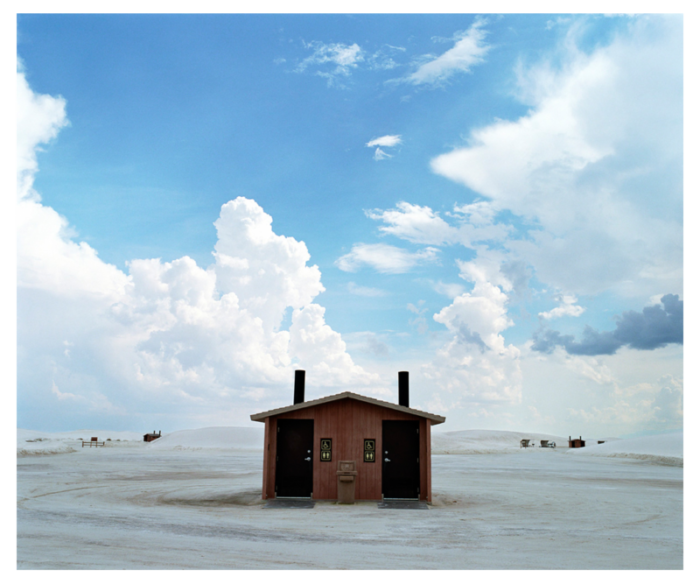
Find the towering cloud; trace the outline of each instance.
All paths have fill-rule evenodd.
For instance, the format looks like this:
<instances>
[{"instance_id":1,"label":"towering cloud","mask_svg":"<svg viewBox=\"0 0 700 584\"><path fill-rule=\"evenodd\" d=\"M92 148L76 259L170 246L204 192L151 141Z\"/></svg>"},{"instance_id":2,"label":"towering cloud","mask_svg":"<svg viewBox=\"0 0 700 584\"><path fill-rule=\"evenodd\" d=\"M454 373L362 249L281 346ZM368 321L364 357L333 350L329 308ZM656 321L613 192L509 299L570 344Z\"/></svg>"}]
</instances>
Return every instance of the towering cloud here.
<instances>
[{"instance_id":1,"label":"towering cloud","mask_svg":"<svg viewBox=\"0 0 700 584\"><path fill-rule=\"evenodd\" d=\"M135 259L128 263L128 274L100 260L96 251L84 242L75 242L67 221L41 202L32 189L37 147L54 137L66 122L63 100L33 94L21 72L18 77L20 115L18 130L19 161L18 178L18 366L20 423L45 426L53 416L61 416L66 423L82 424L111 417L168 415L217 423L240 423L252 410L288 401L293 368L307 368L310 393L330 386L378 387L377 378L353 363L339 334L324 322L324 309L313 301L323 290L319 268L309 264L310 256L305 243L274 233L271 218L255 201L240 197L223 205L215 226L218 234L213 265L205 269L186 256L167 263L157 259ZM291 311L291 327L284 331L285 315Z\"/></svg>"},{"instance_id":2,"label":"towering cloud","mask_svg":"<svg viewBox=\"0 0 700 584\"><path fill-rule=\"evenodd\" d=\"M433 394L436 403L449 403L453 406L463 406L468 403L519 403L521 398L522 376L519 360L521 351L513 345L506 345L502 332L513 324L507 313L508 296L503 290L512 290L512 285L498 269L499 265L495 257L487 253L472 261L461 263L461 277L474 284L472 291L463 293L454 298L453 302L432 317L435 321L444 325L450 334L451 339L438 350L432 363L423 367L422 373L441 392ZM498 285L493 284L495 271L499 273Z\"/></svg>"},{"instance_id":3,"label":"towering cloud","mask_svg":"<svg viewBox=\"0 0 700 584\"><path fill-rule=\"evenodd\" d=\"M32 191L34 176L38 169L36 154L42 144L48 144L68 122L65 111L66 103L63 98L37 94L32 91L20 66L16 76L18 129L17 138L17 190L19 199L38 198L37 194Z\"/></svg>"},{"instance_id":4,"label":"towering cloud","mask_svg":"<svg viewBox=\"0 0 700 584\"><path fill-rule=\"evenodd\" d=\"M529 111L517 120L499 120L472 131L466 144L432 159L432 170L485 196L496 211L505 209L537 223L528 238L508 242L508 250L533 266L540 281L574 294L595 294L607 289L628 296L652 295L660 288L680 292L682 279L682 184L674 177L682 176L682 20L676 17L635 19L607 45L589 51L577 48L577 27L572 28L553 60L520 69L520 99Z\"/></svg>"}]
</instances>

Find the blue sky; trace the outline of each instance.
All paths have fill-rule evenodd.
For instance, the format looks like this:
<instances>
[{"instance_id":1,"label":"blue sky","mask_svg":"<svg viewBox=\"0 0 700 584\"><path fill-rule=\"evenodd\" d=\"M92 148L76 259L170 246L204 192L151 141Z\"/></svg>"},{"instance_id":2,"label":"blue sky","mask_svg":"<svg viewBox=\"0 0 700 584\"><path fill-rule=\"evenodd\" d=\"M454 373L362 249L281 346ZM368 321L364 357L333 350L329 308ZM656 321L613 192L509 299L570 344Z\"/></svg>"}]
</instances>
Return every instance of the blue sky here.
<instances>
[{"instance_id":1,"label":"blue sky","mask_svg":"<svg viewBox=\"0 0 700 584\"><path fill-rule=\"evenodd\" d=\"M18 426L50 430L107 425L115 429L176 428L245 423L250 414L290 402L293 368L306 368L309 399L348 389L394 401L397 370L411 371L412 405L447 416L450 428L530 429L565 434L615 434L682 428L683 218L682 18L524 15L269 15L18 15L17 28L19 125L18 344Z\"/></svg>"}]
</instances>

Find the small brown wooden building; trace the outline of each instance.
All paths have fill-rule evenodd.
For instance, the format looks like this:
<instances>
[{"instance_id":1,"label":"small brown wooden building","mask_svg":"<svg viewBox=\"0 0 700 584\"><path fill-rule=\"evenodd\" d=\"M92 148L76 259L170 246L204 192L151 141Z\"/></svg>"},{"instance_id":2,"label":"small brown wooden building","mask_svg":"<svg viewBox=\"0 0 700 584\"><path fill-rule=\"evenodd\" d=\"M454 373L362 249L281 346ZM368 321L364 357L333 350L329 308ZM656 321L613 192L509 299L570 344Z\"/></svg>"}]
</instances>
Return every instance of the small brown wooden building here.
<instances>
[{"instance_id":1,"label":"small brown wooden building","mask_svg":"<svg viewBox=\"0 0 700 584\"><path fill-rule=\"evenodd\" d=\"M293 405L252 415L250 420L264 422L265 426L262 498L303 497L321 500L338 500L338 461L356 461L355 500L412 499L431 501L431 425L444 423L445 418L408 407L408 372L399 372L399 405L350 392L344 392L308 402L304 401L304 371L297 371L295 378L295 396Z\"/></svg>"},{"instance_id":2,"label":"small brown wooden building","mask_svg":"<svg viewBox=\"0 0 700 584\"><path fill-rule=\"evenodd\" d=\"M579 437L579 439L572 439L570 435L569 438L569 448L578 448L585 447L585 441L581 438L583 437Z\"/></svg>"},{"instance_id":3,"label":"small brown wooden building","mask_svg":"<svg viewBox=\"0 0 700 584\"><path fill-rule=\"evenodd\" d=\"M155 440L161 437L161 433L160 429L157 434L154 429L153 433L149 433L144 435L144 442L150 442Z\"/></svg>"}]
</instances>

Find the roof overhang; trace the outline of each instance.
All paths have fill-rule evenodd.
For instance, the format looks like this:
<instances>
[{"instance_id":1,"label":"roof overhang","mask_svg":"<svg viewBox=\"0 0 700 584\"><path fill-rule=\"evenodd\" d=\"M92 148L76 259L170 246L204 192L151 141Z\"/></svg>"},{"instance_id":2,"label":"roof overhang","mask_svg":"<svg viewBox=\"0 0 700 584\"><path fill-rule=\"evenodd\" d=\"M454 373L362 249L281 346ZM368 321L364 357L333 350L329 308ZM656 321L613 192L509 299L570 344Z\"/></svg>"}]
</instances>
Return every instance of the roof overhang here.
<instances>
[{"instance_id":1,"label":"roof overhang","mask_svg":"<svg viewBox=\"0 0 700 584\"><path fill-rule=\"evenodd\" d=\"M384 408L428 419L434 425L444 423L446 419L445 417L389 402L372 398L351 392L345 392L333 395L322 398L251 415L251 420L262 422L267 418L316 406L344 399L352 399L374 405Z\"/></svg>"}]
</instances>

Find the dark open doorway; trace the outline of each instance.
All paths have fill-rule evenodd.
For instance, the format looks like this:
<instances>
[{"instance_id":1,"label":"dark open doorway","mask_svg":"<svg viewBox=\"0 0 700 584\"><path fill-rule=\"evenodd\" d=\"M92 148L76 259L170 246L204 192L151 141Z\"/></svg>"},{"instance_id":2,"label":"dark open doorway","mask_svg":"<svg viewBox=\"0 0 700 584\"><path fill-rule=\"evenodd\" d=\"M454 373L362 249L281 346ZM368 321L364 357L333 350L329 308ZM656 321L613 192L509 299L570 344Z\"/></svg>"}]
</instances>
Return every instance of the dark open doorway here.
<instances>
[{"instance_id":1,"label":"dark open doorway","mask_svg":"<svg viewBox=\"0 0 700 584\"><path fill-rule=\"evenodd\" d=\"M313 448L314 420L278 419L277 446L276 479L276 497L311 497L313 485Z\"/></svg>"},{"instance_id":2,"label":"dark open doorway","mask_svg":"<svg viewBox=\"0 0 700 584\"><path fill-rule=\"evenodd\" d=\"M382 458L383 462L382 471L382 490L384 499L420 499L419 426L419 421L390 421L384 420L382 427L383 436L382 441Z\"/></svg>"}]
</instances>

